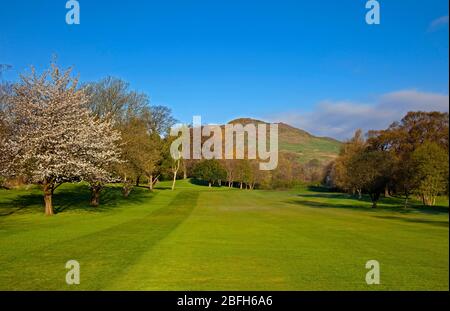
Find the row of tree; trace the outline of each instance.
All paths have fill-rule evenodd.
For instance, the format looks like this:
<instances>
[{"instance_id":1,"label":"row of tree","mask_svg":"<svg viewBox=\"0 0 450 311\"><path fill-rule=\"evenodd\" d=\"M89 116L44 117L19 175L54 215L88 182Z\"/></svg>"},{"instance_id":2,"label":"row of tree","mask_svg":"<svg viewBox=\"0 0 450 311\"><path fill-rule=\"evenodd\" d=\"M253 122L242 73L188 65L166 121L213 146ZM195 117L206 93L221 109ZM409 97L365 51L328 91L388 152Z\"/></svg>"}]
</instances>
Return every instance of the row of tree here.
<instances>
[{"instance_id":1,"label":"row of tree","mask_svg":"<svg viewBox=\"0 0 450 311\"><path fill-rule=\"evenodd\" d=\"M277 168L272 171L259 170L259 160L238 159L230 160L216 160L216 159L196 161L187 161L187 175L207 182L210 187L214 184L221 185L225 184L229 187L236 187L240 189L247 189L252 190L256 188L263 189L272 189L289 188L297 184L304 182L304 173L305 167L309 167L308 165L302 166L299 162L297 157L289 153L280 153Z\"/></svg>"},{"instance_id":2,"label":"row of tree","mask_svg":"<svg viewBox=\"0 0 450 311\"><path fill-rule=\"evenodd\" d=\"M340 155L328 168L327 183L340 189L356 194L361 198L362 193L367 193L370 197L375 208L381 195L389 196L395 194L404 196L406 207L411 195L415 195L421 199L424 205L435 205L437 195L449 194L449 155L448 151L449 139L449 113L433 112L410 112L399 122L395 122L385 130L369 132L365 140L361 130L356 131L354 137L343 145Z\"/></svg>"},{"instance_id":3,"label":"row of tree","mask_svg":"<svg viewBox=\"0 0 450 311\"><path fill-rule=\"evenodd\" d=\"M298 183L319 181L325 176L327 185L356 194L361 197L364 192L370 196L375 207L381 195L404 194L406 206L411 195L418 195L426 205L433 205L438 195L448 192L448 114L436 112L410 112L399 122L394 123L386 130L369 132L366 140L361 131L357 131L352 139L344 143L339 157L324 170L321 162L314 160L302 165L296 155L288 152L279 152L278 167L272 171L260 171L257 160L174 160L170 154L170 146L174 138L168 135L170 128L175 122L170 110L163 106L150 106L148 95L131 90L126 82L116 78L108 77L98 82L80 85L69 70L62 71L53 63L50 69L39 75L33 69L30 74L21 76L19 83L0 83L0 187L3 180L21 179L28 183L39 183L43 188L46 215L53 214L52 196L55 190L63 183L84 181L88 183L91 191L91 205L96 206L100 204L100 193L107 183L118 182L122 184L123 196L128 197L134 186L144 182L150 191L160 179L172 179L172 190L178 177L195 177L211 185L224 183L241 189L268 188L288 188Z\"/></svg>"},{"instance_id":4,"label":"row of tree","mask_svg":"<svg viewBox=\"0 0 450 311\"><path fill-rule=\"evenodd\" d=\"M100 203L100 195L106 184L112 182L121 183L123 195L127 197L135 186L144 182L150 191L160 179L171 179L174 190L176 178L196 177L206 181L210 184L226 182L229 187L237 186L242 189L267 188L285 188L306 180L306 175L319 180L320 165L313 161L302 167L295 156L289 153L280 153L278 168L271 172L260 171L256 160L214 160L208 161L173 159L170 155L170 143L176 138L168 136L170 128L176 121L167 107L150 105L148 95L130 89L128 83L116 78L108 77L96 82L80 85L79 81L73 77L71 69L62 70L54 62L49 69L40 74L33 69L16 83L0 83L0 186L15 180L42 185L46 214L53 214L53 193L62 183L83 181L88 183L91 191L90 205L97 207Z\"/></svg>"},{"instance_id":5,"label":"row of tree","mask_svg":"<svg viewBox=\"0 0 450 311\"><path fill-rule=\"evenodd\" d=\"M119 79L107 77L99 82L79 85L78 80L72 77L71 69L62 71L53 63L50 69L39 75L33 68L30 74L21 76L20 82L12 84L3 83L0 89L0 174L4 179L25 178L25 182L41 184L44 193L45 213L49 215L53 214L52 196L55 190L63 183L84 181L89 184L91 191L91 205L95 206L99 205L100 193L106 183L113 182L122 182L124 196L128 196L134 184L138 184L141 177L148 178L148 189L152 189L163 170L171 170L175 165L169 155L168 148L170 140L166 135L170 127L175 121L167 107L161 106L150 106L148 97L144 94L129 90L128 84Z\"/></svg>"}]
</instances>

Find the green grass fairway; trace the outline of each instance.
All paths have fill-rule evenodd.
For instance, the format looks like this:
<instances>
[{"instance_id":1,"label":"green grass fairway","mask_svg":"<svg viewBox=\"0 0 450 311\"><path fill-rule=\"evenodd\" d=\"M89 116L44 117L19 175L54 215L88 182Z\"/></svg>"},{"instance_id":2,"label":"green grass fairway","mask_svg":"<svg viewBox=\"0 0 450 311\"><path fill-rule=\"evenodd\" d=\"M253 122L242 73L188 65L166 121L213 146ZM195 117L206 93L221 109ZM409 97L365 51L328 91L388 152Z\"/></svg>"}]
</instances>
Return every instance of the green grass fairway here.
<instances>
[{"instance_id":1,"label":"green grass fairway","mask_svg":"<svg viewBox=\"0 0 450 311\"><path fill-rule=\"evenodd\" d=\"M152 194L142 188L135 188L128 199L122 199L118 187L109 187L102 196L103 206L96 209L88 206L88 188L82 185L65 185L58 189L54 199L57 215L50 217L43 216L41 204L42 198L38 189L8 191L0 189L0 290L449 290L449 231L448 204L444 198L440 207L403 209L401 199L386 199L377 210L370 209L370 202L351 199L347 195L302 189L287 191L254 191L196 186L186 181L179 181L177 189L171 192L163 182ZM65 263L73 258L81 264L81 284L69 286L65 282ZM381 267L381 285L365 285L366 263L370 259L379 260Z\"/></svg>"}]
</instances>

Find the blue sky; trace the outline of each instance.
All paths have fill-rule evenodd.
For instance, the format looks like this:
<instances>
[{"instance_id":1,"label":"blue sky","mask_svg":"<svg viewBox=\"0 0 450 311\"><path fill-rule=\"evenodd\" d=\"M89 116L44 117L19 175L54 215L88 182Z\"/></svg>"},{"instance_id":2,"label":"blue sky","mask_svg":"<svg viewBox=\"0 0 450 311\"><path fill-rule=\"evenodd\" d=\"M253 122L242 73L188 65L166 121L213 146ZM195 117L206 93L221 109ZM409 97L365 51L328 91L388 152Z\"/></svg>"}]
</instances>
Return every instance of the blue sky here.
<instances>
[{"instance_id":1,"label":"blue sky","mask_svg":"<svg viewBox=\"0 0 450 311\"><path fill-rule=\"evenodd\" d=\"M276 1L217 1L105 1L79 0L81 11L81 25L66 25L65 20L65 0L15 1L0 0L0 63L11 64L14 68L2 76L12 81L31 64L42 70L49 64L52 54L57 54L61 66L73 66L83 82L97 80L108 75L117 76L129 82L132 88L148 93L153 104L162 104L171 107L176 118L183 122L190 122L193 115L201 115L204 123L222 123L237 117L254 117L272 121L284 121L317 134L345 139L356 128L383 128L409 110L448 110L448 2L444 0L415 1L381 0L381 25L365 24L366 0Z\"/></svg>"}]
</instances>

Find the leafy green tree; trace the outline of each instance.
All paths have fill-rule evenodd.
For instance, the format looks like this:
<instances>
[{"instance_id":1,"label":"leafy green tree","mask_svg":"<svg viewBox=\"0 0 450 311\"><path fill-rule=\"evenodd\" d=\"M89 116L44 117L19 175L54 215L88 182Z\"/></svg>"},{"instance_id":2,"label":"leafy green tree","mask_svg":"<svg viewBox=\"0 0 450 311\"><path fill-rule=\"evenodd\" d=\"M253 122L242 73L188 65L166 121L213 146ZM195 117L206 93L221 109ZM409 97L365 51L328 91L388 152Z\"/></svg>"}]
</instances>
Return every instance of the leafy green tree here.
<instances>
[{"instance_id":1,"label":"leafy green tree","mask_svg":"<svg viewBox=\"0 0 450 311\"><path fill-rule=\"evenodd\" d=\"M425 142L413 152L412 159L415 163L415 170L418 182L416 189L417 194L421 197L423 204L430 206L435 205L436 197L440 194L445 192L448 188L449 160L448 152L437 144L433 142Z\"/></svg>"},{"instance_id":2,"label":"leafy green tree","mask_svg":"<svg viewBox=\"0 0 450 311\"><path fill-rule=\"evenodd\" d=\"M239 160L235 160L236 162L236 178L237 182L239 182L240 189L242 189L248 185L252 179L252 170L251 165L249 160L241 159Z\"/></svg>"},{"instance_id":3,"label":"leafy green tree","mask_svg":"<svg viewBox=\"0 0 450 311\"><path fill-rule=\"evenodd\" d=\"M128 196L132 189L134 184L139 185L141 176L146 176L148 183L148 187L151 191L157 181L162 170L164 143L163 138L167 136L168 130L176 121L171 115L171 110L163 106L150 106L149 97L145 94L130 90L128 83L120 79L112 77L106 77L98 82L87 84L86 89L90 96L88 107L99 119L113 120L116 128L121 132L123 140L121 145L123 162L116 168L122 180L124 196ZM98 181L94 179L90 189L97 190Z\"/></svg>"},{"instance_id":4,"label":"leafy green tree","mask_svg":"<svg viewBox=\"0 0 450 311\"><path fill-rule=\"evenodd\" d=\"M219 161L214 159L208 160L203 160L197 163L194 168L193 172L195 177L208 182L208 186L211 187L213 183L217 182L220 183L220 181L225 180L228 174Z\"/></svg>"},{"instance_id":5,"label":"leafy green tree","mask_svg":"<svg viewBox=\"0 0 450 311\"><path fill-rule=\"evenodd\" d=\"M362 187L359 183L359 179L352 176L349 170L350 163L355 155L363 151L366 147L366 143L363 136L362 130L358 129L355 133L352 139L344 143L341 148L340 153L338 157L335 161L331 170L331 175L333 179L332 184L340 189L347 191L354 193L352 194L358 193L358 198L361 199L362 195Z\"/></svg>"},{"instance_id":6,"label":"leafy green tree","mask_svg":"<svg viewBox=\"0 0 450 311\"><path fill-rule=\"evenodd\" d=\"M360 186L363 192L368 193L371 199L373 208L376 208L379 199L387 184L391 178L393 163L392 157L390 153L378 150L374 150L366 149L354 155L350 160L347 167L350 180L352 184Z\"/></svg>"},{"instance_id":7,"label":"leafy green tree","mask_svg":"<svg viewBox=\"0 0 450 311\"><path fill-rule=\"evenodd\" d=\"M0 172L12 177L27 176L30 181L40 184L43 190L46 215L53 215L53 193L62 183L83 180L89 181L93 178L107 181L111 176L110 167L119 161L120 153L117 143L120 139L120 133L114 129L109 121L95 117L86 106L89 98L84 89L78 87L78 80L71 77L71 69L62 71L52 62L51 68L38 75L33 69L31 74L22 76L20 81L14 85L13 93L9 101L11 115L13 116L12 130L5 144L1 144L0 157L6 158L8 165L0 166Z\"/></svg>"},{"instance_id":8,"label":"leafy green tree","mask_svg":"<svg viewBox=\"0 0 450 311\"><path fill-rule=\"evenodd\" d=\"M418 189L420 180L423 184L423 173L419 175L416 162L412 157L416 150L422 146L427 142L431 142L443 149L447 150L449 142L449 117L448 113L436 112L419 112L408 112L404 118L399 122L395 122L390 125L388 129L379 131L369 131L368 145L373 149L390 152L395 161L395 165L393 168L393 177L389 188L401 193L405 196L405 206L407 206L410 195Z\"/></svg>"},{"instance_id":9,"label":"leafy green tree","mask_svg":"<svg viewBox=\"0 0 450 311\"><path fill-rule=\"evenodd\" d=\"M122 150L122 162L117 165L117 170L123 185L122 191L124 196L128 197L134 185L141 175L145 174L145 165L147 160L147 156L153 151L150 139L144 122L138 118L130 118L126 123L122 123L119 127L122 134L121 148Z\"/></svg>"},{"instance_id":10,"label":"leafy green tree","mask_svg":"<svg viewBox=\"0 0 450 311\"><path fill-rule=\"evenodd\" d=\"M394 155L395 159L395 164L393 170L393 180L394 188L399 192L404 195L405 199L404 204L405 209L408 205L409 199L411 195L417 187L419 183L419 177L416 170L416 164L414 160L410 156L406 157L402 160L399 159L398 156Z\"/></svg>"},{"instance_id":11,"label":"leafy green tree","mask_svg":"<svg viewBox=\"0 0 450 311\"><path fill-rule=\"evenodd\" d=\"M295 154L288 152L280 152L279 155L278 164L277 168L270 172L270 184L271 188L277 189L290 188L296 183L300 182L304 177L304 169L299 162L299 158Z\"/></svg>"}]
</instances>

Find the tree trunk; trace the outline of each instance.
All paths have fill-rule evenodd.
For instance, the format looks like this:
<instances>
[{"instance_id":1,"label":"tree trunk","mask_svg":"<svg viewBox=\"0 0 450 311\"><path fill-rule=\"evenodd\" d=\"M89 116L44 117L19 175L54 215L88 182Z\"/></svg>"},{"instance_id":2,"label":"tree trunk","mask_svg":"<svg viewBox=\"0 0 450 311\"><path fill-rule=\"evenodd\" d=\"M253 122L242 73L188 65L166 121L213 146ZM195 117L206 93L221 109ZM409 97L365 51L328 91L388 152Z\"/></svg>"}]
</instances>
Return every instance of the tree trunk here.
<instances>
[{"instance_id":1,"label":"tree trunk","mask_svg":"<svg viewBox=\"0 0 450 311\"><path fill-rule=\"evenodd\" d=\"M435 196L431 195L424 195L423 198L424 205L429 206L433 206L435 203Z\"/></svg>"},{"instance_id":2,"label":"tree trunk","mask_svg":"<svg viewBox=\"0 0 450 311\"><path fill-rule=\"evenodd\" d=\"M369 195L372 201L372 208L376 208L377 207L377 203L380 197L381 193L377 193L379 192L375 193L370 193Z\"/></svg>"},{"instance_id":3,"label":"tree trunk","mask_svg":"<svg viewBox=\"0 0 450 311\"><path fill-rule=\"evenodd\" d=\"M173 178L172 188L170 189L174 190L175 188L176 179L177 175L177 171L175 171L173 175L174 175Z\"/></svg>"},{"instance_id":4,"label":"tree trunk","mask_svg":"<svg viewBox=\"0 0 450 311\"><path fill-rule=\"evenodd\" d=\"M405 194L405 199L404 208L407 208L408 206L409 194L407 191Z\"/></svg>"},{"instance_id":5,"label":"tree trunk","mask_svg":"<svg viewBox=\"0 0 450 311\"><path fill-rule=\"evenodd\" d=\"M243 182L240 182L240 189L243 189Z\"/></svg>"},{"instance_id":6,"label":"tree trunk","mask_svg":"<svg viewBox=\"0 0 450 311\"><path fill-rule=\"evenodd\" d=\"M46 181L44 181L44 199L45 211L45 215L49 216L54 214L52 202L53 190L53 183Z\"/></svg>"},{"instance_id":7,"label":"tree trunk","mask_svg":"<svg viewBox=\"0 0 450 311\"><path fill-rule=\"evenodd\" d=\"M186 162L183 158L181 165L182 165L183 175L183 180L187 179L187 173Z\"/></svg>"},{"instance_id":8,"label":"tree trunk","mask_svg":"<svg viewBox=\"0 0 450 311\"><path fill-rule=\"evenodd\" d=\"M90 205L94 207L95 207L99 206L100 200L100 192L102 188L101 186L94 186L92 187L91 188L91 196Z\"/></svg>"},{"instance_id":9,"label":"tree trunk","mask_svg":"<svg viewBox=\"0 0 450 311\"><path fill-rule=\"evenodd\" d=\"M125 177L122 188L122 193L125 198L127 198L129 195L132 189L132 181L128 181Z\"/></svg>"},{"instance_id":10,"label":"tree trunk","mask_svg":"<svg viewBox=\"0 0 450 311\"><path fill-rule=\"evenodd\" d=\"M384 190L384 196L387 197L385 198L390 197L389 190L388 186L386 186Z\"/></svg>"},{"instance_id":11,"label":"tree trunk","mask_svg":"<svg viewBox=\"0 0 450 311\"><path fill-rule=\"evenodd\" d=\"M128 197L130 193L132 188L130 187L132 186L124 186L122 190L122 193L125 198L127 198Z\"/></svg>"},{"instance_id":12,"label":"tree trunk","mask_svg":"<svg viewBox=\"0 0 450 311\"><path fill-rule=\"evenodd\" d=\"M211 189L212 184L210 181L208 184L209 189L210 187Z\"/></svg>"},{"instance_id":13,"label":"tree trunk","mask_svg":"<svg viewBox=\"0 0 450 311\"><path fill-rule=\"evenodd\" d=\"M362 198L362 190L361 189L357 189L358 197L359 200L363 199Z\"/></svg>"},{"instance_id":14,"label":"tree trunk","mask_svg":"<svg viewBox=\"0 0 450 311\"><path fill-rule=\"evenodd\" d=\"M140 177L139 175L136 179L136 187L138 187L140 182Z\"/></svg>"},{"instance_id":15,"label":"tree trunk","mask_svg":"<svg viewBox=\"0 0 450 311\"><path fill-rule=\"evenodd\" d=\"M148 188L151 192L153 189L153 174L151 174L148 178Z\"/></svg>"}]
</instances>

